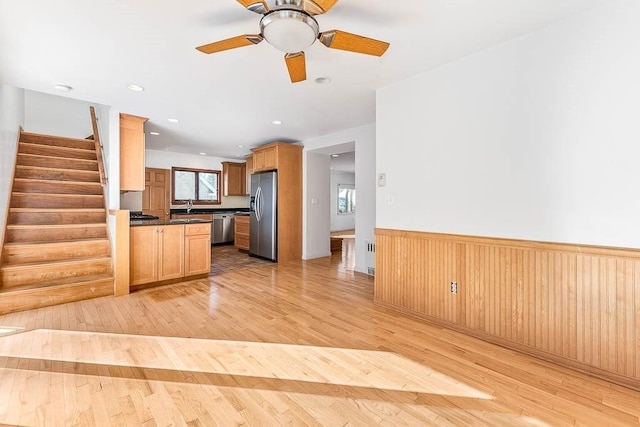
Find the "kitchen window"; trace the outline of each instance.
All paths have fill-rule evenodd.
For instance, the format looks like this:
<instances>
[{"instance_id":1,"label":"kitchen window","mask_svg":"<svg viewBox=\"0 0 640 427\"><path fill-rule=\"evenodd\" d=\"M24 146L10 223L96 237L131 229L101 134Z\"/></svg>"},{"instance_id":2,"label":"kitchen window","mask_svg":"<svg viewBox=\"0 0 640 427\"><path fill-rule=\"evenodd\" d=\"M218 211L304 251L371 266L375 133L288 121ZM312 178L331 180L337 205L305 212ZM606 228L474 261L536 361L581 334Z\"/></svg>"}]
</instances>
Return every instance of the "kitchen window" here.
<instances>
[{"instance_id":1,"label":"kitchen window","mask_svg":"<svg viewBox=\"0 0 640 427\"><path fill-rule=\"evenodd\" d=\"M172 205L183 204L191 201L195 204L221 204L221 172L218 170L209 170L195 169L172 167Z\"/></svg>"}]
</instances>

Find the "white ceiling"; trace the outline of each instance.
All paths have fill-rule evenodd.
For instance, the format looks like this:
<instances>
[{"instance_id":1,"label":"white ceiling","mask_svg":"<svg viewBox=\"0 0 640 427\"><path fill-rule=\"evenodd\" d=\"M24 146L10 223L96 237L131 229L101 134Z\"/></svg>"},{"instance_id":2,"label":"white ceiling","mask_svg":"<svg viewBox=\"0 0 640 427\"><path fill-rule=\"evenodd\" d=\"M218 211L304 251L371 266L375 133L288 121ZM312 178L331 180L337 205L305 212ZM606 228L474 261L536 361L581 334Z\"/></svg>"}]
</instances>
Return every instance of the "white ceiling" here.
<instances>
[{"instance_id":1,"label":"white ceiling","mask_svg":"<svg viewBox=\"0 0 640 427\"><path fill-rule=\"evenodd\" d=\"M84 0L21 0L0 2L0 83L55 94L54 84L68 84L75 89L66 96L116 107L123 112L149 117L148 131L159 131L161 136L147 136L148 148L189 153L206 152L211 155L230 157L247 154L250 147L274 140L299 141L375 121L375 89L514 38L604 2L600 0L413 0L395 1L341 0L329 13L316 17L322 30L338 29L391 42L390 50L381 58L329 49L317 42L307 52L307 82L290 84L282 53L265 43L206 56L195 50L196 46L242 34L257 33L260 16L246 10L234 0L185 0L181 1L115 0L88 1ZM313 79L327 75L334 81L329 85L317 85ZM125 88L131 82L146 87L145 92L137 93ZM167 118L180 118L180 124L170 124ZM283 120L283 126L272 126L272 120Z\"/></svg>"}]
</instances>

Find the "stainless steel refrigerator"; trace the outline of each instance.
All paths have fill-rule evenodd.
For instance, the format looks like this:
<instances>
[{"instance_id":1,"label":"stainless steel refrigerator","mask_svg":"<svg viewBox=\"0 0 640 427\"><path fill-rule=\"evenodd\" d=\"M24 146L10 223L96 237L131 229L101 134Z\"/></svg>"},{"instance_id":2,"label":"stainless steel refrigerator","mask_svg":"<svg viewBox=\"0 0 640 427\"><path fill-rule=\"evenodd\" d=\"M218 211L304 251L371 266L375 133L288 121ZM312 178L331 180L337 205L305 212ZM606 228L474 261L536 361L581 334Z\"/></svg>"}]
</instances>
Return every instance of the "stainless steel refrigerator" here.
<instances>
[{"instance_id":1,"label":"stainless steel refrigerator","mask_svg":"<svg viewBox=\"0 0 640 427\"><path fill-rule=\"evenodd\" d=\"M250 255L262 257L273 261L277 261L277 171L259 173L251 175L250 212L250 247L249 251Z\"/></svg>"}]
</instances>

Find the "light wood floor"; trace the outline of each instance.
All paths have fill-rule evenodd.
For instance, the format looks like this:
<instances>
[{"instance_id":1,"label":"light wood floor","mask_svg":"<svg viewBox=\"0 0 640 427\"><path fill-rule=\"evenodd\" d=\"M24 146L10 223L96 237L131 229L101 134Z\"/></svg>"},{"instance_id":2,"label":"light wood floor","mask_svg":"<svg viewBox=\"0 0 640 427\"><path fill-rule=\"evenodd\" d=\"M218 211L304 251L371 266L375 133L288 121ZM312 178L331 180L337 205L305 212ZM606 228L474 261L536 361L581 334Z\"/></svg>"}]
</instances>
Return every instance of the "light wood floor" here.
<instances>
[{"instance_id":1,"label":"light wood floor","mask_svg":"<svg viewBox=\"0 0 640 427\"><path fill-rule=\"evenodd\" d=\"M373 305L373 281L366 276L356 275L348 268L348 255L283 265L267 264L238 268L206 279L138 291L126 297L109 297L0 316L0 423L15 425L206 425L234 426L307 425L339 426L350 425L475 425L588 425L601 426L638 425L640 413L640 393L397 314Z\"/></svg>"}]
</instances>

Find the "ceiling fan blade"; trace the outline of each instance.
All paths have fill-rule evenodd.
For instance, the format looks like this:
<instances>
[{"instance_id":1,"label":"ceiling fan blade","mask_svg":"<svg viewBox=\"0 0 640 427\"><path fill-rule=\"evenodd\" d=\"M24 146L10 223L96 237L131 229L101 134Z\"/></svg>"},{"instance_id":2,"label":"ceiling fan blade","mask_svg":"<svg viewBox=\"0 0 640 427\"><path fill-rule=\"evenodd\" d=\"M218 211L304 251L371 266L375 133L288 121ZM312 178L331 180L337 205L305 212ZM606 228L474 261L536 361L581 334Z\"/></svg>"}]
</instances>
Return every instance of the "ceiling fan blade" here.
<instances>
[{"instance_id":1,"label":"ceiling fan blade","mask_svg":"<svg viewBox=\"0 0 640 427\"><path fill-rule=\"evenodd\" d=\"M306 65L305 56L304 52L300 52L296 53L286 53L285 58L286 63L292 83L294 83L306 80Z\"/></svg>"},{"instance_id":2,"label":"ceiling fan blade","mask_svg":"<svg viewBox=\"0 0 640 427\"><path fill-rule=\"evenodd\" d=\"M385 53L389 46L389 43L353 34L338 30L331 30L320 34L319 39L324 45L330 48L337 49L376 56L381 56Z\"/></svg>"},{"instance_id":3,"label":"ceiling fan blade","mask_svg":"<svg viewBox=\"0 0 640 427\"><path fill-rule=\"evenodd\" d=\"M239 3L249 10L256 13L261 14L267 14L270 10L268 6L264 0L237 0Z\"/></svg>"},{"instance_id":4,"label":"ceiling fan blade","mask_svg":"<svg viewBox=\"0 0 640 427\"><path fill-rule=\"evenodd\" d=\"M313 15L317 15L325 13L335 6L335 4L340 0L303 0L302 4L304 9L309 13Z\"/></svg>"},{"instance_id":5,"label":"ceiling fan blade","mask_svg":"<svg viewBox=\"0 0 640 427\"><path fill-rule=\"evenodd\" d=\"M200 46L196 48L198 50L204 53L209 54L231 49L252 45L259 44L263 39L262 35L244 35L231 38Z\"/></svg>"}]
</instances>

